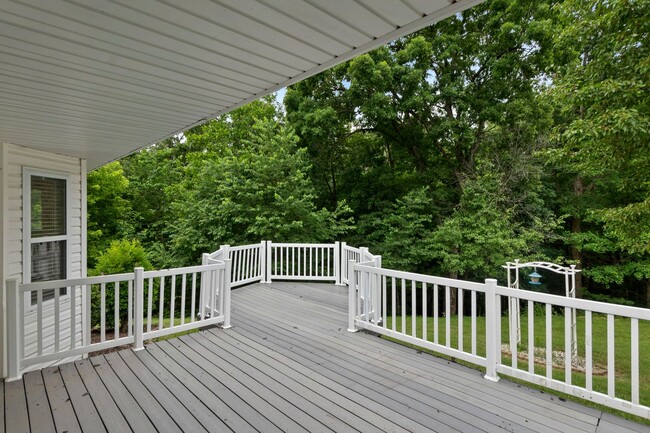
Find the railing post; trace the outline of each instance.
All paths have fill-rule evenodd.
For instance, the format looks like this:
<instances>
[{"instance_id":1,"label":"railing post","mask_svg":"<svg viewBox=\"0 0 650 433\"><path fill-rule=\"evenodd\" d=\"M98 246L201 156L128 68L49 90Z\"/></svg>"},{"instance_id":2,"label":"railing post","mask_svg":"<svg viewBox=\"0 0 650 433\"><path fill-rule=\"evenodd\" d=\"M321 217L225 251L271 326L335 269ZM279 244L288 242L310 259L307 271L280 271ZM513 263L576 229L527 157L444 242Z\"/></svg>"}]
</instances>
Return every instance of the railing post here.
<instances>
[{"instance_id":1,"label":"railing post","mask_svg":"<svg viewBox=\"0 0 650 433\"><path fill-rule=\"evenodd\" d=\"M272 241L267 241L266 244L266 258L267 262L266 267L267 276L265 282L270 284L271 283L272 283L272 250Z\"/></svg>"},{"instance_id":2,"label":"railing post","mask_svg":"<svg viewBox=\"0 0 650 433\"><path fill-rule=\"evenodd\" d=\"M232 327L231 322L231 267L232 263L230 259L224 260L225 264L225 272L223 290L222 297L223 295L223 308L224 322L222 328L224 329L228 329Z\"/></svg>"},{"instance_id":3,"label":"railing post","mask_svg":"<svg viewBox=\"0 0 650 433\"><path fill-rule=\"evenodd\" d=\"M342 285L341 272L341 255L340 242L336 241L334 249L334 268L335 284L340 286Z\"/></svg>"},{"instance_id":4,"label":"railing post","mask_svg":"<svg viewBox=\"0 0 650 433\"><path fill-rule=\"evenodd\" d=\"M6 296L7 302L7 341L8 380L18 380L23 376L20 368L20 364L22 353L22 333L20 316L25 313L22 308L21 298L22 296L18 291L18 283L16 279L6 280L6 286L7 292Z\"/></svg>"},{"instance_id":5,"label":"railing post","mask_svg":"<svg viewBox=\"0 0 650 433\"><path fill-rule=\"evenodd\" d=\"M367 254L368 256L369 251L367 247L361 247L359 248L360 252L360 257L359 262L365 262L366 260Z\"/></svg>"},{"instance_id":6,"label":"railing post","mask_svg":"<svg viewBox=\"0 0 650 433\"><path fill-rule=\"evenodd\" d=\"M355 262L352 260L350 260L348 268L349 272L348 279L348 295L349 301L348 310L349 308L348 315L349 322L348 325L348 332L357 332L358 330L355 325L356 311L356 301L357 297L356 292L356 283Z\"/></svg>"},{"instance_id":7,"label":"railing post","mask_svg":"<svg viewBox=\"0 0 650 433\"><path fill-rule=\"evenodd\" d=\"M340 261L341 265L340 270L340 275L341 285L345 285L345 281L349 278L347 277L348 273L347 269L348 265L348 256L346 252L346 248L347 244L346 242L341 242L341 247L340 252L341 250Z\"/></svg>"},{"instance_id":8,"label":"railing post","mask_svg":"<svg viewBox=\"0 0 650 433\"><path fill-rule=\"evenodd\" d=\"M497 322L501 318L497 316L497 297L496 293L497 279L485 279L486 311L486 373L484 378L494 382L499 380L497 373L497 356L500 349L497 342L499 341Z\"/></svg>"},{"instance_id":9,"label":"railing post","mask_svg":"<svg viewBox=\"0 0 650 433\"><path fill-rule=\"evenodd\" d=\"M383 317L382 305L382 301L381 297L382 293L382 277L378 272L375 276L374 290L373 297L373 302L376 304L373 306L374 314L374 324L377 325L380 323ZM382 259L381 256L376 256L374 262L375 268L381 268Z\"/></svg>"},{"instance_id":10,"label":"railing post","mask_svg":"<svg viewBox=\"0 0 650 433\"><path fill-rule=\"evenodd\" d=\"M266 256L267 252L266 245L266 241L261 241L260 254L260 266L261 278L260 282L262 283L266 283Z\"/></svg>"},{"instance_id":11,"label":"railing post","mask_svg":"<svg viewBox=\"0 0 650 433\"><path fill-rule=\"evenodd\" d=\"M134 270L134 312L133 310L134 318L134 345L133 350L138 351L144 349L143 341L144 303L144 268L140 267L136 267Z\"/></svg>"},{"instance_id":12,"label":"railing post","mask_svg":"<svg viewBox=\"0 0 650 433\"><path fill-rule=\"evenodd\" d=\"M205 272L201 272L201 282L200 293L199 297L200 301L199 319L203 321L206 317L206 313L207 303L206 295L210 296L207 287L208 283L208 279ZM208 265L209 259L210 254L206 253L202 253L202 266Z\"/></svg>"}]
</instances>

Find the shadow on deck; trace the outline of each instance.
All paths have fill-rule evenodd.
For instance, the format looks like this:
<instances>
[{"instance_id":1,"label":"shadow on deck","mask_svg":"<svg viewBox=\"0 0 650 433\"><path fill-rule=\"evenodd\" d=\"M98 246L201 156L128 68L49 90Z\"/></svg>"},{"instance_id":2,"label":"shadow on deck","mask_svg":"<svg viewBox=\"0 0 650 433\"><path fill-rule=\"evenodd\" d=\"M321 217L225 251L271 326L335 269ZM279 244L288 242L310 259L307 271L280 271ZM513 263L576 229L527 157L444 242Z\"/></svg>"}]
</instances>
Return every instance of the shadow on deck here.
<instances>
[{"instance_id":1,"label":"shadow on deck","mask_svg":"<svg viewBox=\"0 0 650 433\"><path fill-rule=\"evenodd\" d=\"M279 283L255 284L232 291L234 328L227 330L215 328L149 345L142 352L124 350L26 374L22 380L0 385L0 433L29 431L146 432L164 431L261 432L435 431L440 432L650 432L650 428L503 380L493 383L483 379L479 372L365 333L350 334L346 330L347 288L328 284Z\"/></svg>"}]
</instances>

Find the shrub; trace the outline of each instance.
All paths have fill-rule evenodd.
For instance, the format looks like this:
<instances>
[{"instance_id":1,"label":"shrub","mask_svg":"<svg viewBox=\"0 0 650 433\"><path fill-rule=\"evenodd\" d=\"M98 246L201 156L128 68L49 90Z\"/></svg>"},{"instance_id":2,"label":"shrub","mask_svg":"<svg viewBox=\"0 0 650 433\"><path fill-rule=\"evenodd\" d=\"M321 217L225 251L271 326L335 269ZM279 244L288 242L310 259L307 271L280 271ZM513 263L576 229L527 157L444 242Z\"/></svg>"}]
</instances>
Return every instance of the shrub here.
<instances>
[{"instance_id":1,"label":"shrub","mask_svg":"<svg viewBox=\"0 0 650 433\"><path fill-rule=\"evenodd\" d=\"M151 270L152 266L147 257L146 252L138 240L121 240L112 242L108 249L98 258L96 267L91 271L91 275L108 275L133 272L135 267L142 267L146 270ZM128 322L128 283L122 282L119 288L119 309L120 331L126 331ZM94 285L91 290L91 324L93 328L100 326L101 316L101 289L100 285ZM106 325L107 329L113 328L115 303L114 284L106 284L105 305Z\"/></svg>"}]
</instances>

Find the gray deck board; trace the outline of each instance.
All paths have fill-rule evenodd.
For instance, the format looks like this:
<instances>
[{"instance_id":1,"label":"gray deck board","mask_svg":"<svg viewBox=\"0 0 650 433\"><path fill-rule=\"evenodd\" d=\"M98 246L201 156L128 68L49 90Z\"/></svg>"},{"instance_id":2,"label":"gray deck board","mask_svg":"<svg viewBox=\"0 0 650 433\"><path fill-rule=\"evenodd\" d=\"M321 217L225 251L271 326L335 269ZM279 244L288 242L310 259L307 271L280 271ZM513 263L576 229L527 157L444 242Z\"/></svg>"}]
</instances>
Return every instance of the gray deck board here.
<instances>
[{"instance_id":1,"label":"gray deck board","mask_svg":"<svg viewBox=\"0 0 650 433\"><path fill-rule=\"evenodd\" d=\"M59 366L59 370L64 384L75 411L76 416L83 431L91 432L106 432L106 429L89 393L86 388L73 362Z\"/></svg>"},{"instance_id":2,"label":"gray deck board","mask_svg":"<svg viewBox=\"0 0 650 433\"><path fill-rule=\"evenodd\" d=\"M510 393L504 393L486 398L484 393L476 393L475 387L466 387L463 395L458 378L450 379L439 375L433 378L423 378L420 370L413 370L410 374L397 373L405 368L401 359L384 358L379 362L372 353L365 353L356 360L355 356L361 354L357 346L346 346L326 333L315 333L303 328L298 330L290 329L291 320L284 325L275 318L276 327L279 333L285 336L285 345L293 344L297 341L302 342L296 350L302 350L306 347L311 347L310 351L323 352L313 354L309 352L300 356L317 358L331 354L327 359L332 362L338 354L344 354L338 363L338 370L349 369L356 375L366 375L372 384L392 379L394 387L407 390L404 395L409 401L411 396L416 400L427 401L421 396L442 396L444 401L439 401L434 407L444 405L449 409L460 409L476 417L487 412L487 416L479 417L475 427L484 429L487 422L493 422L497 428L519 424L519 428L537 423L536 428L541 431L548 427L561 432L567 425L583 431L593 431L598 418L594 418L587 422L570 417L548 420L547 415L530 412L526 418L519 413L511 411L494 401L510 400ZM241 321L243 328L258 323L257 329L262 332L267 327L266 318L252 314ZM254 300L267 304L274 301L265 298L259 292ZM496 420L491 418L489 410L500 413ZM379 371L375 373L367 368L374 365ZM490 391L492 387L484 382L480 383ZM296 323L305 320L297 316ZM444 402L452 400L451 407ZM243 307L240 311L245 314L247 310ZM468 427L461 426L462 430L467 431ZM246 298L247 304L252 298ZM394 368L382 368L389 365ZM457 417L459 411L454 410ZM303 333L310 334L302 337Z\"/></svg>"},{"instance_id":3,"label":"gray deck board","mask_svg":"<svg viewBox=\"0 0 650 433\"><path fill-rule=\"evenodd\" d=\"M184 354L215 379L219 381L250 404L253 408L283 431L314 431L324 431L324 426L318 424L316 420L308 417L300 410L288 402L283 398L260 383L250 378L247 369L239 369L222 358L211 352L193 338L183 338L167 343L177 348L177 351ZM201 339L201 334L197 334Z\"/></svg>"},{"instance_id":4,"label":"gray deck board","mask_svg":"<svg viewBox=\"0 0 650 433\"><path fill-rule=\"evenodd\" d=\"M4 433L5 431L5 422L4 411L5 407L4 402L4 382L0 382L0 433Z\"/></svg>"},{"instance_id":5,"label":"gray deck board","mask_svg":"<svg viewBox=\"0 0 650 433\"><path fill-rule=\"evenodd\" d=\"M331 284L276 281L272 284L255 284L233 290L232 330L215 328L147 345L144 351L123 350L26 374L22 380L0 384L0 433L28 432L128 431L139 432L326 432L453 432L498 433L504 431L526 433L535 432L650 433L650 427L519 385L502 379L498 384L483 380L481 372L363 332L347 333L347 288Z\"/></svg>"},{"instance_id":6,"label":"gray deck board","mask_svg":"<svg viewBox=\"0 0 650 433\"><path fill-rule=\"evenodd\" d=\"M448 394L437 393L443 397L432 397L411 384L407 387L401 384L412 380L392 369L370 364L354 357L350 352L340 348L338 353L331 352L326 363L318 364L318 360L324 357L323 352L327 352L327 347L315 347L309 339L278 330L274 336L273 343L283 348L285 355L298 359L302 358L313 362L315 369L338 379L342 383L347 383L351 389L355 389L393 409L402 411L413 420L427 425L432 422L441 423L463 432L480 431L496 432L502 429L495 424L505 422L501 419L477 405L472 406ZM253 335L263 331L265 324L258 322L256 326L251 318L245 325L239 325L251 331ZM463 419L463 415L470 412L476 421L472 424ZM320 338L317 342L322 345L327 344ZM430 389L423 386L425 392ZM301 343L295 346L296 342Z\"/></svg>"},{"instance_id":7,"label":"gray deck board","mask_svg":"<svg viewBox=\"0 0 650 433\"><path fill-rule=\"evenodd\" d=\"M45 388L41 371L34 371L25 375L24 380L31 430L35 432L55 432L55 428L51 410Z\"/></svg>"},{"instance_id":8,"label":"gray deck board","mask_svg":"<svg viewBox=\"0 0 650 433\"><path fill-rule=\"evenodd\" d=\"M358 352L363 346L370 351L364 354L363 362L377 362L380 358L382 363L392 363L401 369L406 363L413 373L421 378L423 369L434 375L436 380L454 377L452 385L454 392L460 383L470 393L476 394L477 389L482 392L478 393L485 398L485 403L480 401L479 405L492 404L496 401L511 403L517 407L534 411L540 405L553 411L557 414L566 416L564 421L581 428L591 431L597 423L600 411L569 402L565 402L560 405L556 402L544 401L550 396L533 391L535 394L517 392L516 393L496 387L484 380L479 373L473 374L472 370L416 351L407 347L394 344L363 333L352 334L336 329L332 329L327 334L320 337L321 331L327 329L322 323L314 325L314 321L318 320L318 313L309 312L310 325L297 325L301 333L311 333L314 337L323 338L323 345L330 341L336 341L330 344L329 352L336 353L346 347ZM255 298L247 297L241 300L239 304L258 305L253 309L259 308L260 304L268 305L278 301L271 298L267 298L264 292L257 292ZM293 311L284 315L290 319L290 323L308 323L306 317L297 316L299 312ZM396 356L379 357L378 347L385 355L387 351ZM576 406L584 410L577 414L575 410ZM264 320L267 318L256 316L257 320ZM317 329L320 333L314 333L309 329ZM544 397L540 403L540 395ZM505 379L502 383L508 383ZM543 415L542 419L548 418Z\"/></svg>"},{"instance_id":9,"label":"gray deck board","mask_svg":"<svg viewBox=\"0 0 650 433\"><path fill-rule=\"evenodd\" d=\"M57 367L48 367L42 371L43 379L52 412L52 416L54 420L56 431L61 432L66 431L70 433L80 432L81 430L73 407L59 370Z\"/></svg>"},{"instance_id":10,"label":"gray deck board","mask_svg":"<svg viewBox=\"0 0 650 433\"><path fill-rule=\"evenodd\" d=\"M97 368L100 375L106 384L111 372L107 369L111 369L115 378L121 382L131 396L137 403L141 409L158 431L176 433L182 431L156 398L140 381L117 353L110 353L103 356L102 359L106 364L106 368L102 366Z\"/></svg>"},{"instance_id":11,"label":"gray deck board","mask_svg":"<svg viewBox=\"0 0 650 433\"><path fill-rule=\"evenodd\" d=\"M96 407L101 409L98 412L105 426L109 433L118 433L130 430L128 423L117 406L111 395L106 389L89 359L84 359L75 363L80 376L88 392Z\"/></svg>"},{"instance_id":12,"label":"gray deck board","mask_svg":"<svg viewBox=\"0 0 650 433\"><path fill-rule=\"evenodd\" d=\"M311 405L309 411L324 421L336 431L348 431L352 430L367 431L373 426L369 423L343 406L340 399L329 400L324 396L325 392L319 392L321 388L317 383L304 376L300 373L289 369L285 371L274 367L277 361L254 350L250 350L236 342L232 345L205 332L204 338L218 351L230 355L240 361L240 365L246 364L254 367L250 371L264 375L296 392L307 402ZM321 411L326 412L324 417ZM315 410L311 406L316 406Z\"/></svg>"},{"instance_id":13,"label":"gray deck board","mask_svg":"<svg viewBox=\"0 0 650 433\"><path fill-rule=\"evenodd\" d=\"M163 394L163 406L170 414L175 421L179 423L183 431L210 431L204 426L211 423L223 429L223 423L193 394L172 374L161 365L146 351L141 351L136 354L127 350L119 353L124 361L132 368L136 364L135 374L140 377L146 386L153 384L152 391L157 398ZM187 428L187 423L193 426Z\"/></svg>"},{"instance_id":14,"label":"gray deck board","mask_svg":"<svg viewBox=\"0 0 650 433\"><path fill-rule=\"evenodd\" d=\"M24 384L20 379L15 381L5 383L5 400L6 426L7 432L15 433L29 432L30 428Z\"/></svg>"},{"instance_id":15,"label":"gray deck board","mask_svg":"<svg viewBox=\"0 0 650 433\"><path fill-rule=\"evenodd\" d=\"M233 408L237 408L237 414L253 428L261 432L277 432L294 430L303 431L301 427L250 390L226 375L220 375L213 368L201 363L199 357L188 358L181 351L187 352L186 345L179 341L173 345L166 340L156 345L171 359L175 361L181 368L189 373L206 388L210 390L221 401L220 408L216 408L216 413L225 419L235 413ZM232 425L233 430L237 430L240 426ZM215 376L219 376L219 381Z\"/></svg>"},{"instance_id":16,"label":"gray deck board","mask_svg":"<svg viewBox=\"0 0 650 433\"><path fill-rule=\"evenodd\" d=\"M274 361L270 367L275 369L290 377L294 377L331 402L351 411L371 426L362 428L363 431L422 431L423 426L413 422L401 414L387 412L383 406L372 400L364 399L362 395L357 393L325 376L318 373L308 367L304 366L277 352L269 349L248 339L241 343L242 337L233 333L233 335L219 335L220 341L232 341L233 346L252 355L259 354L261 360L271 357ZM239 342L230 339L235 337Z\"/></svg>"},{"instance_id":17,"label":"gray deck board","mask_svg":"<svg viewBox=\"0 0 650 433\"><path fill-rule=\"evenodd\" d=\"M343 423L321 408L308 400L282 382L278 381L258 370L259 365L246 364L245 375L240 367L246 362L232 355L224 345L217 345L200 333L180 337L186 344L196 352L208 357L224 371L239 379L244 384L259 393L259 395L286 413L290 413L293 419L310 432L324 432L341 431L346 427L349 431L350 427Z\"/></svg>"},{"instance_id":18,"label":"gray deck board","mask_svg":"<svg viewBox=\"0 0 650 433\"><path fill-rule=\"evenodd\" d=\"M160 381L153 372L152 372L129 350L119 352L106 355L107 360L113 364L115 371L131 370L135 379L136 377L141 382L131 381L131 388L140 389L141 395L146 395L148 391L160 405L162 409L159 413L171 417L182 431L201 432L208 432L191 413L197 408L188 408L166 387ZM157 407L151 402L150 409L158 411ZM146 390L141 389L140 385L146 388ZM128 378L130 376L126 375L124 377Z\"/></svg>"}]
</instances>

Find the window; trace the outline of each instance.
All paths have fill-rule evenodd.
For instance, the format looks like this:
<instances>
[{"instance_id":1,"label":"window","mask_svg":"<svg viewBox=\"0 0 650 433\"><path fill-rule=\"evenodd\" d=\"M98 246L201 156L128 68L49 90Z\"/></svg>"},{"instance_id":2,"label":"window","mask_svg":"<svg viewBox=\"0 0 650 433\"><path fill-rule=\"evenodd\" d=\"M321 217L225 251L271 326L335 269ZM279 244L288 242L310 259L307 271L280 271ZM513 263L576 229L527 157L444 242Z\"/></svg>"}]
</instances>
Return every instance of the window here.
<instances>
[{"instance_id":1,"label":"window","mask_svg":"<svg viewBox=\"0 0 650 433\"><path fill-rule=\"evenodd\" d=\"M24 265L24 282L34 282L63 279L67 278L68 239L67 208L68 204L67 193L67 177L57 175L44 175L26 170L24 174L24 221L25 240L23 252L25 258ZM54 290L43 291L43 301L54 299ZM37 292L31 292L31 300L30 305L35 305L37 301ZM60 294L65 295L67 290L61 287Z\"/></svg>"}]
</instances>

